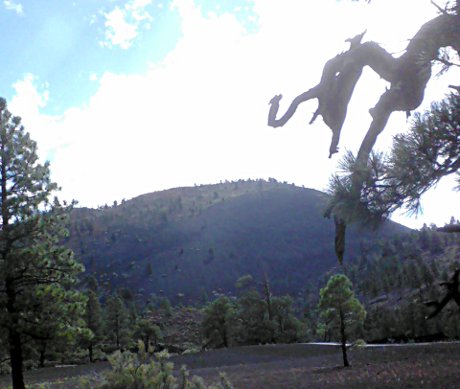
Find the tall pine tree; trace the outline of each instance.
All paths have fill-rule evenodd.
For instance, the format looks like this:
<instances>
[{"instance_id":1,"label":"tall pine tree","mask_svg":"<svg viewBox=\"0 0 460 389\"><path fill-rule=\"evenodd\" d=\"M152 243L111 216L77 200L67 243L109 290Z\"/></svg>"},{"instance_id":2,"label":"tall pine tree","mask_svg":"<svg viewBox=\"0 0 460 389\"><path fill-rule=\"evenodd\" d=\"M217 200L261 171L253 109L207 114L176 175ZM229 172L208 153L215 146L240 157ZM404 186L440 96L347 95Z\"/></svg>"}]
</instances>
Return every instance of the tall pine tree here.
<instances>
[{"instance_id":1,"label":"tall pine tree","mask_svg":"<svg viewBox=\"0 0 460 389\"><path fill-rule=\"evenodd\" d=\"M6 334L11 366L13 389L25 389L23 374L23 346L27 340L42 336L40 324L47 320L54 320L53 313L47 306L47 299L52 295L54 304L74 304L73 309L79 310L81 305L78 296L70 289L82 267L74 260L72 252L59 244L66 235L65 223L71 206L61 205L57 199L50 200L51 194L59 188L50 180L49 163L40 164L37 155L37 145L24 130L19 117L14 117L7 109L7 105L5 99L0 99L0 224L0 327Z\"/></svg>"},{"instance_id":2,"label":"tall pine tree","mask_svg":"<svg viewBox=\"0 0 460 389\"><path fill-rule=\"evenodd\" d=\"M87 293L88 300L87 301L85 315L87 329L91 330L91 335L85 339L88 350L89 358L91 364L94 360L94 348L99 344L103 337L103 324L102 317L101 308L98 296L96 292L92 290L88 290Z\"/></svg>"}]
</instances>

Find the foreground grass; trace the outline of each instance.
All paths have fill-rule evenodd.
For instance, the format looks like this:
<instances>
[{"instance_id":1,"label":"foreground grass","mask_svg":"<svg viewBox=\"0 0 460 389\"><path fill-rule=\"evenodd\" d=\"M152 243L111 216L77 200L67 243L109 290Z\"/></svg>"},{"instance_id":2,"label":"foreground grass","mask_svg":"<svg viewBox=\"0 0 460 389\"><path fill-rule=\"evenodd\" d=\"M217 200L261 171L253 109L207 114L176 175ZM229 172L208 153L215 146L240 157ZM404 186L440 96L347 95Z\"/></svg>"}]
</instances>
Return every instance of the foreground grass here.
<instances>
[{"instance_id":1,"label":"foreground grass","mask_svg":"<svg viewBox=\"0 0 460 389\"><path fill-rule=\"evenodd\" d=\"M176 356L171 358L177 370L185 363L192 374L202 376L208 384L219 382L219 372L225 372L235 388L265 389L270 388L392 388L457 388L460 381L460 343L440 343L426 345L409 345L398 347L378 347L355 349L350 350L351 368L341 368L341 355L338 347L303 344L257 346L241 347L225 350L217 350L191 355ZM26 373L26 380L31 388L39 388L41 383L46 388L79 388L79 376L99 374L109 367L104 363L97 364L73 367L42 369ZM4 377L0 379L0 388L6 387L9 382Z\"/></svg>"}]
</instances>

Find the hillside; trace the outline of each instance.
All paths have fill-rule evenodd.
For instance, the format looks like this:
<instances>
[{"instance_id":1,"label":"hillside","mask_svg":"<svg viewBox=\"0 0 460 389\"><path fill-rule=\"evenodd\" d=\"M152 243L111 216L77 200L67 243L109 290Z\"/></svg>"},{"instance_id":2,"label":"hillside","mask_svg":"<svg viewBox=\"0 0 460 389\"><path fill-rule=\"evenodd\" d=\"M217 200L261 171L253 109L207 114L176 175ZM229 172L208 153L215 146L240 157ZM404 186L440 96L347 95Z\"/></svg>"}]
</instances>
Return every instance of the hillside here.
<instances>
[{"instance_id":1,"label":"hillside","mask_svg":"<svg viewBox=\"0 0 460 389\"><path fill-rule=\"evenodd\" d=\"M328 195L318 191L276 182L259 180L226 183L188 188L179 188L148 194L101 209L75 209L72 218L71 236L68 243L86 266L88 274L93 273L107 289L126 287L145 297L151 295L166 296L176 302L190 303L210 298L217 293L232 293L236 279L245 274L250 274L260 280L264 271L268 274L274 292L295 294L302 291L308 281L315 280L338 262L333 251L334 227L332 221L322 217ZM351 228L347 236L347 251L345 261L353 261L358 255L363 242L397 235L409 231L406 227L388 221L379 231L361 231Z\"/></svg>"}]
</instances>

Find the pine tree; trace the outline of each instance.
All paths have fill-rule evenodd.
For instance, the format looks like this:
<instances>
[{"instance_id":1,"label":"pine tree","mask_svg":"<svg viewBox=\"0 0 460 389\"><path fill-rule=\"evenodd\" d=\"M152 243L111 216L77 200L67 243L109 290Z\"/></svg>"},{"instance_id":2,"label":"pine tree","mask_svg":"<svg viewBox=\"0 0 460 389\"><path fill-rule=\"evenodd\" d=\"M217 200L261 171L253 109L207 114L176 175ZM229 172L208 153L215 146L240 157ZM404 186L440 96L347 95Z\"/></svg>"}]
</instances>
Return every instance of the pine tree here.
<instances>
[{"instance_id":1,"label":"pine tree","mask_svg":"<svg viewBox=\"0 0 460 389\"><path fill-rule=\"evenodd\" d=\"M120 296L109 296L106 305L106 320L105 324L108 337L114 344L117 350L121 350L127 346L129 339L129 314L123 301Z\"/></svg>"},{"instance_id":2,"label":"pine tree","mask_svg":"<svg viewBox=\"0 0 460 389\"><path fill-rule=\"evenodd\" d=\"M232 341L234 329L236 324L236 318L235 305L227 296L221 296L206 307L204 312L205 316L203 322L203 328L204 334L207 340L207 345L212 345L216 347L229 347Z\"/></svg>"},{"instance_id":3,"label":"pine tree","mask_svg":"<svg viewBox=\"0 0 460 389\"><path fill-rule=\"evenodd\" d=\"M14 117L7 109L6 101L0 98L0 216L1 222L0 241L0 328L6 332L11 365L13 389L24 389L23 368L23 343L30 338L40 337L40 323L55 320L54 312L49 310L47 299L51 296L54 300L53 307L58 307L68 301L77 311L81 305L71 288L83 267L74 260L72 252L59 244L66 233L65 225L71 206L61 205L57 199L50 201L50 196L59 188L50 180L49 163L40 164L37 155L37 145L24 130L19 117Z\"/></svg>"},{"instance_id":4,"label":"pine tree","mask_svg":"<svg viewBox=\"0 0 460 389\"><path fill-rule=\"evenodd\" d=\"M76 342L77 336L81 336L85 335L89 332L83 319L85 300L85 296L77 291L66 290L62 288L57 288L53 285L40 285L35 290L36 301L44 302L39 309L32 314L36 322L33 329L33 335L29 336L32 332L28 330L26 341L30 336L32 341L36 346L39 356L39 363L42 368L44 366L48 350L61 351L65 354L66 349L70 349L72 345Z\"/></svg>"},{"instance_id":5,"label":"pine tree","mask_svg":"<svg viewBox=\"0 0 460 389\"><path fill-rule=\"evenodd\" d=\"M144 317L145 318L138 319L136 323L134 335L136 340L141 340L144 344L144 348L148 351L152 345L154 350L157 346L158 342L162 340L162 335L160 327L155 324L150 318Z\"/></svg>"},{"instance_id":6,"label":"pine tree","mask_svg":"<svg viewBox=\"0 0 460 389\"><path fill-rule=\"evenodd\" d=\"M330 278L326 286L320 290L320 301L318 307L323 320L328 322L331 330L339 334L341 345L343 360L345 367L349 366L346 347L347 340L358 325L363 323L366 315L364 308L354 294L350 280L344 274L336 274Z\"/></svg>"},{"instance_id":7,"label":"pine tree","mask_svg":"<svg viewBox=\"0 0 460 389\"><path fill-rule=\"evenodd\" d=\"M274 339L276 324L269 319L267 304L265 299L256 289L252 288L244 293L238 300L238 309L237 313L239 325L238 334L240 342L247 344L271 343Z\"/></svg>"},{"instance_id":8,"label":"pine tree","mask_svg":"<svg viewBox=\"0 0 460 389\"><path fill-rule=\"evenodd\" d=\"M96 292L92 290L87 290L87 299L85 316L86 322L86 326L92 333L87 339L87 345L90 363L94 361L94 349L99 343L102 339L102 334L103 330L102 323L103 325L102 319L100 302Z\"/></svg>"}]
</instances>

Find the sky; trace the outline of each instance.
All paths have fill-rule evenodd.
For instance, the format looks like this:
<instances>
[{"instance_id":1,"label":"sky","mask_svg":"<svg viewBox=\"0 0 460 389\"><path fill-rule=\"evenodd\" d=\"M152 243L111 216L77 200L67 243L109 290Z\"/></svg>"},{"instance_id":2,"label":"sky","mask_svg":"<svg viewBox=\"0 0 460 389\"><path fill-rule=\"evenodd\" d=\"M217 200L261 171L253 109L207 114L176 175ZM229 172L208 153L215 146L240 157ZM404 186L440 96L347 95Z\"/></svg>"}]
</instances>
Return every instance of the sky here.
<instances>
[{"instance_id":1,"label":"sky","mask_svg":"<svg viewBox=\"0 0 460 389\"><path fill-rule=\"evenodd\" d=\"M319 117L314 125L307 125L316 107L316 101L305 102L283 128L267 127L268 102L275 94L283 93L279 114L284 112L294 97L318 83L325 62L349 47L345 40L367 29L365 40L374 40L396 56L402 54L409 40L423 23L436 15L437 9L427 0L374 0L369 4L344 0L171 0L68 0L0 0L0 19L2 66L0 77L0 94L7 99L9 110L22 118L26 129L37 142L40 159L51 161L51 178L61 186L60 198L77 200L80 206L94 207L151 192L175 187L217 183L226 180L269 178L326 191L329 179L345 150L357 151L370 123L369 111L388 85L369 69L365 69L351 102L339 145L340 152L328 160L331 133ZM393 219L414 228L420 228L424 223L442 225L453 216L460 219L459 192L453 192L454 180L446 179L422 198L424 213L416 218L397 214ZM458 84L459 71L451 71L446 75L430 80L421 110L427 109L431 101L443 99L450 83ZM407 129L409 124L404 113L394 113L375 148L389 150L394 135Z\"/></svg>"}]
</instances>

